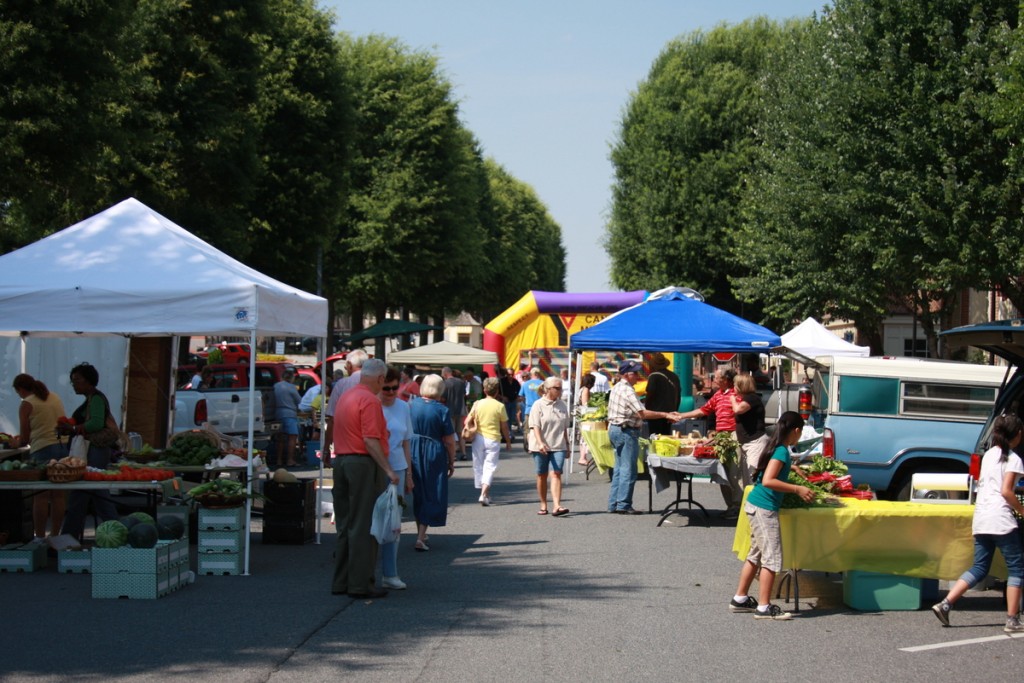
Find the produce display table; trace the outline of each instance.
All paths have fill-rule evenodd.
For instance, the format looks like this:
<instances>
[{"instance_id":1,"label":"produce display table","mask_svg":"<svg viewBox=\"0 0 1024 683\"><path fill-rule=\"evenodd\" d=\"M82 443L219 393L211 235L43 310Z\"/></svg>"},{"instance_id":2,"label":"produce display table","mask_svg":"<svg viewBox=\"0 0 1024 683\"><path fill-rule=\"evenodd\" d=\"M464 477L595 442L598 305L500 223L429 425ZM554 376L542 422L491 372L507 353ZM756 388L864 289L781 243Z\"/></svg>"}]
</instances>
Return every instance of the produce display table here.
<instances>
[{"instance_id":1,"label":"produce display table","mask_svg":"<svg viewBox=\"0 0 1024 683\"><path fill-rule=\"evenodd\" d=\"M113 490L126 489L142 491L158 491L164 489L164 482L156 481L90 481L82 480L64 483L56 483L45 480L35 481L6 481L0 482L0 490L29 490L33 491L54 490Z\"/></svg>"},{"instance_id":2,"label":"produce display table","mask_svg":"<svg viewBox=\"0 0 1024 683\"><path fill-rule=\"evenodd\" d=\"M667 518L674 514L691 513L694 506L698 507L707 523L708 517L705 507L693 499L692 486L694 475L710 477L713 483L728 484L727 473L717 458L698 458L691 456L664 457L651 453L647 458L655 483L655 490L659 493L674 482L676 486L676 500L668 504L662 511L657 526L661 526ZM687 483L687 497L682 497L682 486ZM680 503L688 503L687 509L680 508Z\"/></svg>"},{"instance_id":3,"label":"produce display table","mask_svg":"<svg viewBox=\"0 0 1024 683\"><path fill-rule=\"evenodd\" d=\"M29 454L29 446L23 446L16 448L10 448L0 449L0 461Z\"/></svg>"},{"instance_id":4,"label":"produce display table","mask_svg":"<svg viewBox=\"0 0 1024 683\"><path fill-rule=\"evenodd\" d=\"M973 564L973 537L971 531L974 506L862 500L843 498L844 506L839 508L826 507L783 509L779 514L783 549L783 569L840 572L855 570L924 578L955 580ZM735 532L733 550L739 559L744 560L749 549L750 533L746 515L741 513ZM998 553L991 573L1006 577L1006 568Z\"/></svg>"}]
</instances>

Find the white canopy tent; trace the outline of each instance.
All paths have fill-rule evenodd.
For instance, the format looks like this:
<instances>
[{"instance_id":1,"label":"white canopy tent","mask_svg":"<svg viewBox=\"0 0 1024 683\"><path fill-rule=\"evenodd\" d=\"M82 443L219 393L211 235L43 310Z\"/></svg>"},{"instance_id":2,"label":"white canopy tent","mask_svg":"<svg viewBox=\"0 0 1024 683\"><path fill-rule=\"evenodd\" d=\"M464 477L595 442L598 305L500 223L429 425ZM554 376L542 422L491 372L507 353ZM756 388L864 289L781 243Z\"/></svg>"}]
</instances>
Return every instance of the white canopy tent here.
<instances>
[{"instance_id":1,"label":"white canopy tent","mask_svg":"<svg viewBox=\"0 0 1024 683\"><path fill-rule=\"evenodd\" d=\"M0 329L0 334L61 336L84 335L157 336L201 335L210 336L247 336L255 349L257 335L323 337L327 328L327 300L280 282L238 262L131 197L98 214L0 258ZM251 491L255 363L255 353L250 360L249 483ZM249 567L249 542L246 536L245 574ZM247 506L247 522L252 510Z\"/></svg>"},{"instance_id":2,"label":"white canopy tent","mask_svg":"<svg viewBox=\"0 0 1024 683\"><path fill-rule=\"evenodd\" d=\"M456 366L494 364L498 362L496 352L476 349L468 346L447 341L442 341L436 343L389 353L386 361L394 364L413 365Z\"/></svg>"},{"instance_id":3,"label":"white canopy tent","mask_svg":"<svg viewBox=\"0 0 1024 683\"><path fill-rule=\"evenodd\" d=\"M820 356L855 356L866 357L870 355L870 348L866 346L859 346L848 342L834 334L810 316L796 327L781 336L781 346L772 350L773 352L789 356L806 365L816 365L814 359Z\"/></svg>"}]
</instances>

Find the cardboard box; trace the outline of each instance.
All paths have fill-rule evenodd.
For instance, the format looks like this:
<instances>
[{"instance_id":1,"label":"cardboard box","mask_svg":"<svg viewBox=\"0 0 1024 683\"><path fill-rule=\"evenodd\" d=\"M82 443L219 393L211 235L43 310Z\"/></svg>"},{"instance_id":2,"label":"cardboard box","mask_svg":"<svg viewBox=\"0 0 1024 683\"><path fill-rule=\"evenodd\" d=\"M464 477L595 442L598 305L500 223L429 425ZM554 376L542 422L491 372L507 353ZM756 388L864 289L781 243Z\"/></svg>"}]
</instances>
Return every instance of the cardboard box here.
<instances>
[{"instance_id":1,"label":"cardboard box","mask_svg":"<svg viewBox=\"0 0 1024 683\"><path fill-rule=\"evenodd\" d=\"M0 572L32 572L47 567L47 552L48 546L44 543L37 543L21 544L15 543L0 547Z\"/></svg>"},{"instance_id":2,"label":"cardboard box","mask_svg":"<svg viewBox=\"0 0 1024 683\"><path fill-rule=\"evenodd\" d=\"M209 554L201 554L198 558L198 575L240 575L242 572L242 555L238 553L211 553Z\"/></svg>"},{"instance_id":3,"label":"cardboard box","mask_svg":"<svg viewBox=\"0 0 1024 683\"><path fill-rule=\"evenodd\" d=\"M211 531L199 530L197 549L199 556L209 553L238 553L243 551L245 534L242 530L230 531Z\"/></svg>"},{"instance_id":4,"label":"cardboard box","mask_svg":"<svg viewBox=\"0 0 1024 683\"><path fill-rule=\"evenodd\" d=\"M246 509L243 507L220 509L199 508L198 527L199 532L208 531L238 531L244 527Z\"/></svg>"},{"instance_id":5,"label":"cardboard box","mask_svg":"<svg viewBox=\"0 0 1024 683\"><path fill-rule=\"evenodd\" d=\"M126 572L106 573L92 573L92 597L102 599L117 598L140 599L154 599L166 595L170 592L169 575L167 568L155 574L135 574Z\"/></svg>"},{"instance_id":6,"label":"cardboard box","mask_svg":"<svg viewBox=\"0 0 1024 683\"><path fill-rule=\"evenodd\" d=\"M158 541L155 548L133 548L129 547L109 548L101 548L97 547L92 549L92 573L97 574L127 573L132 574L156 574L167 569L169 562L169 547L172 541Z\"/></svg>"},{"instance_id":7,"label":"cardboard box","mask_svg":"<svg viewBox=\"0 0 1024 683\"><path fill-rule=\"evenodd\" d=\"M854 609L862 611L881 611L914 610L921 609L921 579L917 578L851 570L844 573L843 586L843 600L845 604Z\"/></svg>"},{"instance_id":8,"label":"cardboard box","mask_svg":"<svg viewBox=\"0 0 1024 683\"><path fill-rule=\"evenodd\" d=\"M70 549L57 552L57 568L59 573L90 573L91 569L91 555L89 550L73 550Z\"/></svg>"}]
</instances>

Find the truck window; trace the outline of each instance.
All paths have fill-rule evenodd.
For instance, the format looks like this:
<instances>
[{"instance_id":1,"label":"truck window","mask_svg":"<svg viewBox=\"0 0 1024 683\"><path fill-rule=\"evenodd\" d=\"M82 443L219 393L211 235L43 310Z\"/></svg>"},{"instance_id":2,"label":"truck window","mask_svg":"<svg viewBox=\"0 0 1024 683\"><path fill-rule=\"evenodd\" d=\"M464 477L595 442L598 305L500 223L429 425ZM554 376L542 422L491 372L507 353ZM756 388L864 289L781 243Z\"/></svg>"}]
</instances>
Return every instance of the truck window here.
<instances>
[{"instance_id":1,"label":"truck window","mask_svg":"<svg viewBox=\"0 0 1024 683\"><path fill-rule=\"evenodd\" d=\"M919 382L904 382L903 387L903 412L908 414L977 419L982 422L991 411L996 395L996 388L958 385L947 385Z\"/></svg>"},{"instance_id":2,"label":"truck window","mask_svg":"<svg viewBox=\"0 0 1024 683\"><path fill-rule=\"evenodd\" d=\"M862 377L858 376L841 376L839 380L838 397L839 411L846 413L857 413L883 415L897 415L900 401L899 386L899 378Z\"/></svg>"},{"instance_id":3,"label":"truck window","mask_svg":"<svg viewBox=\"0 0 1024 683\"><path fill-rule=\"evenodd\" d=\"M255 386L260 387L273 387L276 382L276 380L272 369L266 368L256 368L256 379Z\"/></svg>"},{"instance_id":4,"label":"truck window","mask_svg":"<svg viewBox=\"0 0 1024 683\"><path fill-rule=\"evenodd\" d=\"M826 370L820 370L815 373L812 385L812 392L815 398L816 409L822 413L827 413L830 404L829 395L829 381L830 373Z\"/></svg>"}]
</instances>

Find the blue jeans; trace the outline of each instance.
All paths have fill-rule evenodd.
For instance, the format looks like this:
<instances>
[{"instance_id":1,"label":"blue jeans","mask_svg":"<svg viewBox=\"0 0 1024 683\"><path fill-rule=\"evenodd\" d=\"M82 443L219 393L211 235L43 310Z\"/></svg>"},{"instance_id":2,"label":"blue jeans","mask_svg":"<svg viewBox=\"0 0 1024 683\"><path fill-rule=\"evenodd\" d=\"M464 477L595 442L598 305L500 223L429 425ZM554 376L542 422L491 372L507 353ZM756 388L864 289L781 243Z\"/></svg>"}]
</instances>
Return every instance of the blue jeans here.
<instances>
[{"instance_id":1,"label":"blue jeans","mask_svg":"<svg viewBox=\"0 0 1024 683\"><path fill-rule=\"evenodd\" d=\"M1019 535L1017 530L1004 535L980 534L974 536L974 550L975 554L974 565L960 577L972 588L988 575L993 560L995 548L999 549L1007 565L1008 573L1007 585L1020 587L1024 578L1024 558Z\"/></svg>"},{"instance_id":2,"label":"blue jeans","mask_svg":"<svg viewBox=\"0 0 1024 683\"><path fill-rule=\"evenodd\" d=\"M610 425L608 429L609 439L615 451L615 460L609 496L608 511L632 509L633 494L638 470L637 463L639 444L640 429Z\"/></svg>"},{"instance_id":3,"label":"blue jeans","mask_svg":"<svg viewBox=\"0 0 1024 683\"><path fill-rule=\"evenodd\" d=\"M562 474L567 451L562 450L560 451L550 451L546 454L539 452L531 452L535 465L535 471L537 475L547 475L551 471L557 474Z\"/></svg>"}]
</instances>

